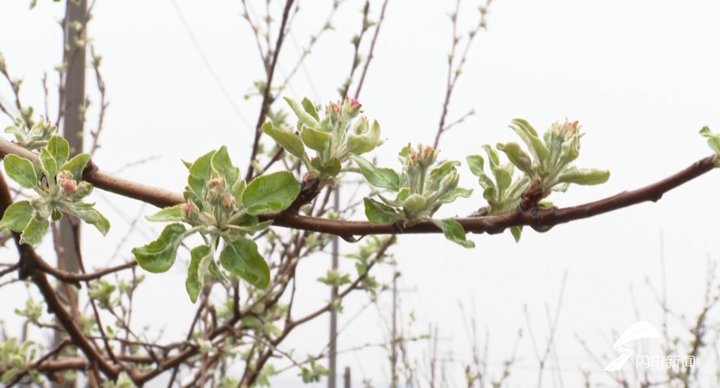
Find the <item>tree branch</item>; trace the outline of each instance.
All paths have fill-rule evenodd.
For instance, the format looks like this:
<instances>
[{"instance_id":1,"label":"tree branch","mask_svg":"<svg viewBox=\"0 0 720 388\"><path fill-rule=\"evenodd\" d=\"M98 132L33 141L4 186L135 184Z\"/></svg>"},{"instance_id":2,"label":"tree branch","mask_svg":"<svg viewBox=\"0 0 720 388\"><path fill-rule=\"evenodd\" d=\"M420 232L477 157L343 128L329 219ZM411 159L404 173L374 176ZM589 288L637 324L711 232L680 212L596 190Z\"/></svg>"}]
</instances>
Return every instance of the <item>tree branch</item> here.
<instances>
[{"instance_id":1,"label":"tree branch","mask_svg":"<svg viewBox=\"0 0 720 388\"><path fill-rule=\"evenodd\" d=\"M688 167L666 178L641 188L622 192L613 196L579 205L565 208L519 210L508 214L493 216L472 216L453 218L465 227L466 232L496 234L511 226L527 225L537 229L545 230L556 225L590 217L649 201L656 202L667 192L692 180L712 170L715 166L715 154L699 160ZM282 212L263 215L261 219L274 221L273 225L290 228L337 235L350 240L356 235L426 233L441 233L434 223L427 221L415 222L400 230L395 224L375 224L365 221L334 220ZM84 179L101 189L161 207L171 206L185 202L180 194L112 176L99 171L91 162L83 175ZM39 163L36 155L4 139L0 139L0 157L11 153L19 155Z\"/></svg>"}]
</instances>

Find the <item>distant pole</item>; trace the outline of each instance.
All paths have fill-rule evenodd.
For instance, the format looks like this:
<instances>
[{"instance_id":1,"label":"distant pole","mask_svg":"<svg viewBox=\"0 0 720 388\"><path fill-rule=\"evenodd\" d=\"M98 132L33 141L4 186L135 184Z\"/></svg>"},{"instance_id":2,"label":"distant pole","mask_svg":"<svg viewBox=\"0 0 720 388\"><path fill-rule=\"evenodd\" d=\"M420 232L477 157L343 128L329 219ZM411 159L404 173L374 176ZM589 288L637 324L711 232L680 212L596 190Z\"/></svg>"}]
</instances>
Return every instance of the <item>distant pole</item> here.
<instances>
[{"instance_id":1,"label":"distant pole","mask_svg":"<svg viewBox=\"0 0 720 388\"><path fill-rule=\"evenodd\" d=\"M345 366L344 377L344 388L351 388L351 372L350 367Z\"/></svg>"},{"instance_id":2,"label":"distant pole","mask_svg":"<svg viewBox=\"0 0 720 388\"><path fill-rule=\"evenodd\" d=\"M391 344L391 353L390 357L391 365L391 388L398 388L397 361L397 306L398 298L397 279L401 274L395 270L393 277L392 295L393 299L392 304L392 321Z\"/></svg>"},{"instance_id":3,"label":"distant pole","mask_svg":"<svg viewBox=\"0 0 720 388\"><path fill-rule=\"evenodd\" d=\"M62 123L62 135L69 143L71 156L83 151L84 120L86 51L84 40L84 34L79 36L79 31L73 26L80 26L84 25L87 9L86 0L82 0L76 5L74 1L67 1L64 31L65 35L64 62L67 66L64 85L64 113ZM64 257L64 269L69 272L79 272L79 262L75 244L75 238L79 238L79 228L70 224L65 216L60 223L61 244ZM78 37L83 40L79 46Z\"/></svg>"},{"instance_id":4,"label":"distant pole","mask_svg":"<svg viewBox=\"0 0 720 388\"><path fill-rule=\"evenodd\" d=\"M69 142L71 156L83 151L83 142L85 94L85 69L86 65L85 26L87 7L87 0L80 0L77 4L73 1L66 1L66 13L63 26L64 32L63 62L66 66L65 79L60 81L63 85L64 103L59 109L63 109L62 130L63 137ZM59 268L69 272L79 272L79 261L75 243L77 237L79 242L79 228L70 224L65 216L60 223L59 227L62 262L58 263ZM66 293L66 288L59 286L59 293L66 296L68 301L72 304L77 304L77 295L71 290ZM55 386L70 387L75 386L74 381ZM55 343L61 342L61 336L55 335ZM83 26L79 30L77 26Z\"/></svg>"},{"instance_id":5,"label":"distant pole","mask_svg":"<svg viewBox=\"0 0 720 388\"><path fill-rule=\"evenodd\" d=\"M328 388L336 388L337 378L337 313L334 308L330 310L329 357L329 365ZM339 267L339 241L337 236L334 236L332 243L332 270L337 271ZM336 213L339 211L339 201L340 203L339 187L335 187L333 191L333 207ZM338 287L335 285L331 287L331 303L334 303L338 297Z\"/></svg>"}]
</instances>

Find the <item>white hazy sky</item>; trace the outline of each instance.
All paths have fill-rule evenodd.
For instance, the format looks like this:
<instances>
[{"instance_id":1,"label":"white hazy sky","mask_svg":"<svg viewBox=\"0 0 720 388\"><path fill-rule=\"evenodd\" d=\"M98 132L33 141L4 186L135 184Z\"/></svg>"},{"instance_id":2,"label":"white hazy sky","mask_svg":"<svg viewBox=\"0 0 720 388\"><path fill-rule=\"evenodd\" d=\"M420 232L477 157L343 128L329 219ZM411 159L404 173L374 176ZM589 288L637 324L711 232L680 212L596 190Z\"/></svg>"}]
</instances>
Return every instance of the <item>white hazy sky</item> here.
<instances>
[{"instance_id":1,"label":"white hazy sky","mask_svg":"<svg viewBox=\"0 0 720 388\"><path fill-rule=\"evenodd\" d=\"M514 140L507 125L512 118L523 117L542 130L558 119L580 120L586 133L578 165L610 169L611 181L599 187L577 187L553 198L557 205L577 204L648 184L683 168L711 152L697 132L704 124L720 131L720 58L715 41L720 34L720 3L715 1L605 0L501 0L492 4L488 30L478 36L455 94L450 120L473 108L478 114L442 137L442 157L463 160L466 154L479 153L483 144ZM439 326L441 355L447 359L447 387L463 386L463 364L471 359L458 302L474 310L479 329L490 332L489 359L491 376L500 375L502 361L509 356L518 328L527 331L523 310L526 305L536 340L544 344L548 332L545 305L555 311L563 273L568 277L555 340L561 383L547 372L544 386L578 386L582 369L590 372L594 383L610 381L581 348L575 336L585 338L596 354L614 354L610 346L618 332L637 320L629 288L633 288L641 319L660 326L661 312L645 279L660 284L660 237L663 233L669 306L693 319L701 306L708 260L720 253L717 225L720 178L713 172L666 195L663 200L558 227L543 235L527 230L519 245L509 236L472 236L478 247L467 251L436 236L403 236L393 251L399 263L403 320L412 312L417 318L415 333L426 332L429 324ZM185 171L179 160L193 158L224 143L243 167L250 151L248 122L254 122L259 102L242 98L262 75L251 32L240 16L241 1L176 2L230 98L226 98L193 44L171 0L150 1L99 1L89 32L101 55L111 104L96 163L111 172L130 162L153 156L160 157L140 167L125 169L118 175L178 191L184 186ZM451 32L447 15L455 1L390 0L384 26L361 100L367 115L380 121L386 142L377 153L382 163L396 166L396 153L404 143L432 142L440 112ZM40 0L36 10L27 11L28 1L13 0L0 5L0 49L14 75L25 78L23 97L39 108L42 104L41 76L60 62L60 31L55 22L61 17L63 7L48 0ZM346 78L353 52L348 40L359 29L361 0L345 0L333 23L337 30L323 36L285 95L325 102L337 98L336 87ZM184 292L184 267L178 264L167 275L149 275L137 313L138 322L165 325L167 338L181 335L193 309ZM113 255L128 229L127 220L153 209L98 192L98 205L115 223L106 241L93 231L86 231L87 256L100 266ZM281 61L279 76L286 75L311 34L322 26L331 1L304 1ZM338 365L352 367L356 387L364 378L386 387L389 376L386 352L377 349L342 354ZM374 306L354 321L340 340L340 349L387 340L387 331ZM327 300L325 290L312 284L329 262L323 254L302 264L300 286L305 287L301 309L309 309ZM520 342L512 387L535 385L537 364L528 334ZM327 321L320 320L289 339L299 354L321 350L325 343ZM120 247L116 260L128 259L131 247L145 243L160 226L141 224ZM473 197L440 211L439 216L469 213L484 204L478 189ZM464 0L460 21L465 31L475 23L477 1ZM7 298L15 290L2 289L0 315L6 317L17 304ZM352 297L340 322L348 321L367 299ZM708 350L697 359L708 373L714 370L714 358ZM428 344L414 346L411 357L423 362ZM479 187L464 166L462 186ZM378 309L388 316L390 295L382 295ZM291 372L275 382L288 387L295 379ZM9 100L8 86L1 85L0 96ZM249 0L260 11L264 2ZM378 272L389 281L388 270Z\"/></svg>"}]
</instances>

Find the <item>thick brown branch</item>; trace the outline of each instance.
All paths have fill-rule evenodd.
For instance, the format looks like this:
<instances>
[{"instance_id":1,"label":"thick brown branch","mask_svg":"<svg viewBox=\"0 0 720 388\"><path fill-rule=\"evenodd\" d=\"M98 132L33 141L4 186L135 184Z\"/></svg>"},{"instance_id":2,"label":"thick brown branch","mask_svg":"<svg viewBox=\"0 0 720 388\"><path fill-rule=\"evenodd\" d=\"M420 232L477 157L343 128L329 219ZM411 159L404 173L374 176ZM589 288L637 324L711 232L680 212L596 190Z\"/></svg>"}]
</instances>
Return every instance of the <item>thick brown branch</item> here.
<instances>
[{"instance_id":1,"label":"thick brown branch","mask_svg":"<svg viewBox=\"0 0 720 388\"><path fill-rule=\"evenodd\" d=\"M715 155L701 159L679 172L659 181L639 189L623 192L613 196L576 206L558 209L520 211L498 216L464 217L454 219L461 223L467 232L476 233L499 233L510 226L525 225L535 228L544 229L560 224L601 214L648 201L657 201L667 192L708 172L714 168ZM337 235L343 237L358 235L422 233L438 233L442 232L431 222L421 221L400 230L393 224L375 224L365 221L334 220L287 213L277 213L263 216L265 220L273 220L275 226L279 226ZM94 165L87 168L84 174L85 179L99 188L161 207L171 206L184 202L183 197L179 194L102 173ZM3 139L0 139L0 157L10 153L17 154L37 162L37 155Z\"/></svg>"}]
</instances>

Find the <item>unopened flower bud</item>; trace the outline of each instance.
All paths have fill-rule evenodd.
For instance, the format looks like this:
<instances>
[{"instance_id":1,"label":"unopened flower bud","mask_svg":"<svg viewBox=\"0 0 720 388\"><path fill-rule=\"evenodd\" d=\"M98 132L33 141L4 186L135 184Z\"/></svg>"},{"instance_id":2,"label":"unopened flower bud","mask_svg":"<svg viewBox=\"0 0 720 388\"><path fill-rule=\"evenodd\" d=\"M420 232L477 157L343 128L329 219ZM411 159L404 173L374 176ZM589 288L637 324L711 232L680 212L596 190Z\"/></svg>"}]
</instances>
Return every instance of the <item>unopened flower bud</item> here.
<instances>
[{"instance_id":1,"label":"unopened flower bud","mask_svg":"<svg viewBox=\"0 0 720 388\"><path fill-rule=\"evenodd\" d=\"M346 98L343 104L342 111L346 114L352 118L356 117L359 113L362 106L356 99L352 98Z\"/></svg>"},{"instance_id":2,"label":"unopened flower bud","mask_svg":"<svg viewBox=\"0 0 720 388\"><path fill-rule=\"evenodd\" d=\"M78 188L77 183L73 178L72 172L66 170L62 170L57 176L57 182L63 192L67 195L72 195L76 192Z\"/></svg>"},{"instance_id":3,"label":"unopened flower bud","mask_svg":"<svg viewBox=\"0 0 720 388\"><path fill-rule=\"evenodd\" d=\"M552 124L552 130L558 135L563 136L564 140L568 140L573 137L578 135L579 133L580 126L578 121L570 122L566 119L564 123L556 122Z\"/></svg>"},{"instance_id":4,"label":"unopened flower bud","mask_svg":"<svg viewBox=\"0 0 720 388\"><path fill-rule=\"evenodd\" d=\"M199 215L199 210L197 206L192 202L191 201L187 201L182 205L181 209L184 214L186 219L191 222L195 221L198 219Z\"/></svg>"},{"instance_id":5,"label":"unopened flower bud","mask_svg":"<svg viewBox=\"0 0 720 388\"><path fill-rule=\"evenodd\" d=\"M73 180L66 180L61 183L61 186L66 195L70 195L74 194L77 190L77 185L75 181Z\"/></svg>"},{"instance_id":6,"label":"unopened flower bud","mask_svg":"<svg viewBox=\"0 0 720 388\"><path fill-rule=\"evenodd\" d=\"M433 147L429 146L418 145L416 149L411 148L409 144L405 151L407 155L406 157L407 159L406 163L407 163L409 167L413 167L417 166L421 168L421 169L425 169L431 165L436 161L437 155L437 151Z\"/></svg>"},{"instance_id":7,"label":"unopened flower bud","mask_svg":"<svg viewBox=\"0 0 720 388\"><path fill-rule=\"evenodd\" d=\"M223 178L217 177L219 178L214 178L209 181L208 182L208 188L212 190L213 189L219 189L224 190L225 188L225 182Z\"/></svg>"},{"instance_id":8,"label":"unopened flower bud","mask_svg":"<svg viewBox=\"0 0 720 388\"><path fill-rule=\"evenodd\" d=\"M234 196L228 193L229 194L225 194L222 199L222 205L227 208L229 209L233 208L235 203L235 199Z\"/></svg>"},{"instance_id":9,"label":"unopened flower bud","mask_svg":"<svg viewBox=\"0 0 720 388\"><path fill-rule=\"evenodd\" d=\"M221 203L223 195L225 194L225 186L226 188L225 182L223 178L219 177L220 178L215 178L211 179L208 183L209 190L207 196L208 201L213 204L217 204Z\"/></svg>"}]
</instances>

